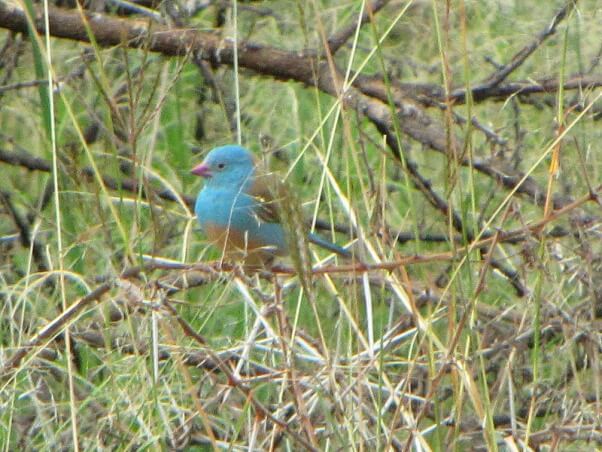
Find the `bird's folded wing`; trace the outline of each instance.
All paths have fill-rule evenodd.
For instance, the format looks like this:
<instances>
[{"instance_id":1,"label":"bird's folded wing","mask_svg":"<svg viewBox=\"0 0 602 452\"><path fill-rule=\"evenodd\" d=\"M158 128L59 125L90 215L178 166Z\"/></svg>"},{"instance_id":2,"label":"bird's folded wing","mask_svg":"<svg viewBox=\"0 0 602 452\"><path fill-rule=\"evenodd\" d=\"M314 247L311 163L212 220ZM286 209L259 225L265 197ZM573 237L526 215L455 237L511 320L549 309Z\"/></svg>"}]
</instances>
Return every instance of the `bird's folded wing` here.
<instances>
[{"instance_id":1,"label":"bird's folded wing","mask_svg":"<svg viewBox=\"0 0 602 452\"><path fill-rule=\"evenodd\" d=\"M261 221L269 223L280 223L281 219L280 210L280 205L286 197L286 189L284 185L275 174L262 172L255 176L252 184L247 194L253 197L257 202L257 206L254 212Z\"/></svg>"}]
</instances>

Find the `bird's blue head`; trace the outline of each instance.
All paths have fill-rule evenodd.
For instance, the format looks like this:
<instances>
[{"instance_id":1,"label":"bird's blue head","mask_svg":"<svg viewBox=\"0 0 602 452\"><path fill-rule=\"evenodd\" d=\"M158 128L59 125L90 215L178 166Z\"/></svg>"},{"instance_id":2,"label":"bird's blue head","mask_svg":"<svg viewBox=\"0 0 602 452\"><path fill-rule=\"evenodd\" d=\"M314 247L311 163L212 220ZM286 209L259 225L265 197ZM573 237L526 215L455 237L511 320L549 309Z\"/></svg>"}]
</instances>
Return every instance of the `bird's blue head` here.
<instances>
[{"instance_id":1,"label":"bird's blue head","mask_svg":"<svg viewBox=\"0 0 602 452\"><path fill-rule=\"evenodd\" d=\"M207 179L206 186L214 186L231 187L239 190L243 185L250 182L255 166L255 161L252 154L243 147L236 145L225 145L211 150L202 162L190 171L194 174L203 177Z\"/></svg>"}]
</instances>

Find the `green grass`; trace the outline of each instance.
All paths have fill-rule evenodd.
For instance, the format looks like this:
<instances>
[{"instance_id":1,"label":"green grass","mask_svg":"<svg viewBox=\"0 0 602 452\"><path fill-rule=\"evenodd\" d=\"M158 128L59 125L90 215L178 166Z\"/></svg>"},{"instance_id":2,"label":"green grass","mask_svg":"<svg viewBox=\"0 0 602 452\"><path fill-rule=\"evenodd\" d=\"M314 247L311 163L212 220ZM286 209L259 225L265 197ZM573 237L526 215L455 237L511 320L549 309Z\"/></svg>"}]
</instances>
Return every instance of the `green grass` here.
<instances>
[{"instance_id":1,"label":"green grass","mask_svg":"<svg viewBox=\"0 0 602 452\"><path fill-rule=\"evenodd\" d=\"M166 58L141 49L105 48L51 38L48 50L43 35L24 41L11 75L9 53L0 53L0 86L47 78L50 51L53 77L62 81L59 90L48 90L48 83L4 91L0 111L0 150L56 161L56 172L32 171L0 159L0 367L71 305L109 280L107 293L67 321L0 379L0 444L4 450L25 449L268 449L301 450L309 443L319 450L409 449L422 450L590 449L600 447L600 290L600 204L586 202L548 220L538 232L526 228L546 219L545 208L459 163L460 158L530 175L543 189L578 200L600 184L602 167L597 147L602 133L591 113L600 109L600 87L454 104L454 113L475 119L508 143L494 145L476 126L457 125L449 114L434 107L424 108L447 137L448 156L431 150L394 128L405 161L398 161L368 119L327 94L292 81L277 81L242 68L205 66L205 75L190 58ZM205 282L169 293L164 287L189 271L146 267L133 278L118 277L126 269L147 264L149 256L178 264L216 264L221 254L205 240L184 197L194 198L202 183L188 171L214 146L235 141L238 104L243 144L265 159L293 190L309 223L314 217L359 231L357 235L320 231L341 245L353 241L358 258L370 264L448 253L430 261L381 271L315 274L309 283L285 274L266 279L234 271L194 273ZM448 16L444 2L414 2L406 11L395 1L362 27L334 57L340 70L383 78L391 100L399 83L430 83L445 91L476 86L496 69L484 57L503 65L547 25L562 2L454 2ZM238 37L290 51L322 47L321 26L326 37L357 20L361 2L246 2L238 4ZM599 51L600 24L594 0L584 1L508 80L567 79L588 68ZM411 163L472 233L462 235L414 184L405 166ZM477 236L524 229L523 239L480 251L474 246ZM214 28L216 7L209 7L186 21L202 30ZM439 242L417 238L395 244L398 232L446 237ZM557 137L561 136L560 173L549 173ZM347 265L341 258L318 264L328 254L311 248L314 265ZM526 293L521 296L496 265L515 273ZM106 177L138 183L137 190L110 187ZM2 29L0 47L16 39ZM96 139L82 139L92 125L98 127ZM171 202L159 196L165 189L179 198ZM220 34L232 36L230 16ZM568 230L570 234L549 235L555 228ZM29 243L18 238L19 231L30 235Z\"/></svg>"}]
</instances>

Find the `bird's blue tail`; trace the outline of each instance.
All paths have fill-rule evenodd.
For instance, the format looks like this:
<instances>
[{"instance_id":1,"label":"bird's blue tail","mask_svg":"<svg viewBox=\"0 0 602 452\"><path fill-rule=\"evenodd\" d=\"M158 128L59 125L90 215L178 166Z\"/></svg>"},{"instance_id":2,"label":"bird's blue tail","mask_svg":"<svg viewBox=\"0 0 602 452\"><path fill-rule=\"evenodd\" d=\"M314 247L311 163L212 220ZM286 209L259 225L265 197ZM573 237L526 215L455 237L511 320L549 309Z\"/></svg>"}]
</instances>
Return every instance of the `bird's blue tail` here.
<instances>
[{"instance_id":1,"label":"bird's blue tail","mask_svg":"<svg viewBox=\"0 0 602 452\"><path fill-rule=\"evenodd\" d=\"M352 257L352 253L349 251L337 245L332 243L325 239L313 233L308 233L308 240L313 243L323 248L333 252L343 257L350 258Z\"/></svg>"}]
</instances>

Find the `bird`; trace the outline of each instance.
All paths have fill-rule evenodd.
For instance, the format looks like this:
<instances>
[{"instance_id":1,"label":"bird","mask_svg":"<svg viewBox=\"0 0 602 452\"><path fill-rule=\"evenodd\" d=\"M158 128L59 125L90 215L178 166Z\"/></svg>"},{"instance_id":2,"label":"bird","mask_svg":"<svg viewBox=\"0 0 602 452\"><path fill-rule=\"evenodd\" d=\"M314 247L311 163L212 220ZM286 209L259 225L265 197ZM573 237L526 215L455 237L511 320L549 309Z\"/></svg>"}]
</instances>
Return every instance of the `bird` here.
<instances>
[{"instance_id":1,"label":"bird","mask_svg":"<svg viewBox=\"0 0 602 452\"><path fill-rule=\"evenodd\" d=\"M283 184L274 174L267 173L252 153L242 146L231 144L213 148L201 163L192 168L191 173L207 180L196 198L195 211L201 229L210 241L222 251L224 257L236 261L243 261L245 267L267 267L278 257L290 255L287 229L281 221L280 206ZM308 241L344 257L351 258L351 252L311 232L307 232Z\"/></svg>"}]
</instances>

